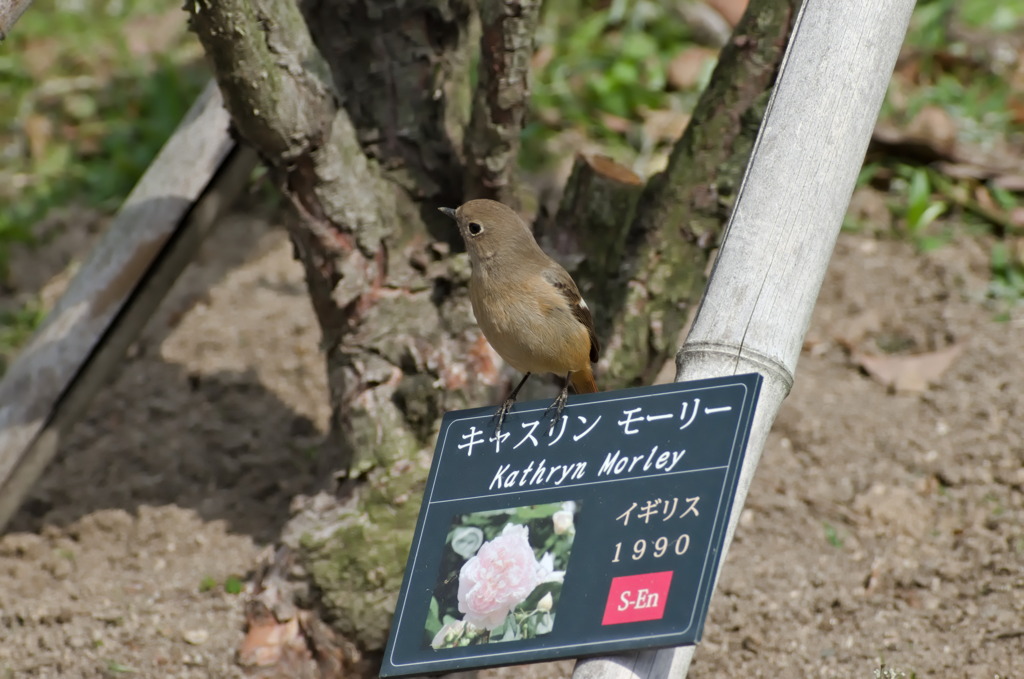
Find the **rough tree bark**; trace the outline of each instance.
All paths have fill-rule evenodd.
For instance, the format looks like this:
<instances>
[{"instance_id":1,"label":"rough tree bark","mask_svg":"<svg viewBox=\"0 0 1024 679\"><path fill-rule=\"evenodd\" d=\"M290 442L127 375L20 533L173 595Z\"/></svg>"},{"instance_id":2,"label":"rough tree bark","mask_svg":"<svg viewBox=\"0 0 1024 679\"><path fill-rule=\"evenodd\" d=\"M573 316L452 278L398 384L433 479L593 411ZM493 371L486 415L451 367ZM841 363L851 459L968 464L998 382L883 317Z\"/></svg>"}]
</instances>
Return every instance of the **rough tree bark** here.
<instances>
[{"instance_id":1,"label":"rough tree bark","mask_svg":"<svg viewBox=\"0 0 1024 679\"><path fill-rule=\"evenodd\" d=\"M524 102L528 94L528 76L541 0L482 0L479 11L481 26L479 81L473 95L473 109L465 145L466 168L465 199L490 198L518 208L514 176L519 147L519 138L525 115Z\"/></svg>"},{"instance_id":2,"label":"rough tree bark","mask_svg":"<svg viewBox=\"0 0 1024 679\"><path fill-rule=\"evenodd\" d=\"M343 509L318 530L296 530L293 544L322 597L326 617L358 645L370 649L381 646L387 625L387 599L397 589L416 506L413 493L425 477L424 445L442 411L482 401L498 371L473 321L464 289L469 267L464 258L450 258L447 242L428 233L444 234L443 218L432 206L457 202L462 169L450 129L458 131L469 110L453 103L466 99L468 4L453 2L388 3L380 2L310 3L302 7L274 1L191 2L192 24L210 57L238 134L258 151L298 216L290 230L321 327L333 409L331 450L339 455L324 465L345 475ZM311 33L307 26L332 29Z\"/></svg>"},{"instance_id":3,"label":"rough tree bark","mask_svg":"<svg viewBox=\"0 0 1024 679\"><path fill-rule=\"evenodd\" d=\"M324 470L340 470L341 489L302 500L281 539L293 552L279 551L267 568L252 620L298 621L324 676L340 672L339 644L344 644L348 672L374 673L373 654L382 650L402 574L436 429L443 411L493 401L502 382L497 361L474 323L466 292L469 270L466 256L451 254L458 235L435 209L481 195L515 202L514 164L527 94L526 78L539 1L481 1L478 23L469 0L303 0L298 5L267 0L198 0L188 5L194 28L210 58L239 137L258 151L297 215L290 229L322 330L333 412L331 445L339 456L326 462ZM601 365L605 389L645 382L674 354L687 307L696 301L704 271L750 149L784 42L795 0L755 0L722 57L712 83L664 174L644 187L640 179L604 160L580 161L565 197L558 229L581 245L578 277L598 315L607 350ZM480 48L477 94L470 93L471 50ZM296 602L273 596L287 589ZM315 621L319 615L341 636ZM368 652L366 664L352 662Z\"/></svg>"}]
</instances>

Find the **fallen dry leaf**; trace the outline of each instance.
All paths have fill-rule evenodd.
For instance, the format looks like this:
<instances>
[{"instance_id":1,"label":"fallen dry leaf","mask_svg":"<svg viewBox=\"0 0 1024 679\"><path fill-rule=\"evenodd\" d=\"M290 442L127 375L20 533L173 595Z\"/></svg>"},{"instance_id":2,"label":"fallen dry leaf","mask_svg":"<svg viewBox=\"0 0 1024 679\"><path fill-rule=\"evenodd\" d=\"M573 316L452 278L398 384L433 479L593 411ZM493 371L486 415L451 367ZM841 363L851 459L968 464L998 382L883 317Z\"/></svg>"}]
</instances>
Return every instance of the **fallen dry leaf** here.
<instances>
[{"instance_id":1,"label":"fallen dry leaf","mask_svg":"<svg viewBox=\"0 0 1024 679\"><path fill-rule=\"evenodd\" d=\"M730 39L733 27L717 10L707 4L693 0L670 3L682 21L691 31L696 42L719 47L724 46Z\"/></svg>"},{"instance_id":2,"label":"fallen dry leaf","mask_svg":"<svg viewBox=\"0 0 1024 679\"><path fill-rule=\"evenodd\" d=\"M708 63L717 58L717 51L705 47L693 46L683 50L672 59L668 66L667 78L670 85L674 88L680 90L694 89L700 82L702 74Z\"/></svg>"},{"instance_id":3,"label":"fallen dry leaf","mask_svg":"<svg viewBox=\"0 0 1024 679\"><path fill-rule=\"evenodd\" d=\"M876 158L880 155L901 157L932 165L937 170L948 177L962 179L991 180L993 185L1012 191L1020 190L1024 183L1024 166L1018 154L1009 143L997 144L985 148L955 140L955 122L941 109L935 108L926 115L920 115L908 126L901 128L887 121L879 121L874 130L869 148L869 157Z\"/></svg>"},{"instance_id":4,"label":"fallen dry leaf","mask_svg":"<svg viewBox=\"0 0 1024 679\"><path fill-rule=\"evenodd\" d=\"M1018 227L1024 227L1024 206L1017 206L1010 211L1008 215L1009 222Z\"/></svg>"},{"instance_id":5,"label":"fallen dry leaf","mask_svg":"<svg viewBox=\"0 0 1024 679\"><path fill-rule=\"evenodd\" d=\"M951 115L943 108L933 105L929 105L922 108L906 126L905 133L909 138L928 144L944 155L954 155L957 139L957 126Z\"/></svg>"},{"instance_id":6,"label":"fallen dry leaf","mask_svg":"<svg viewBox=\"0 0 1024 679\"><path fill-rule=\"evenodd\" d=\"M28 142L29 150L31 157L37 162L43 159L47 151L53 136L53 125L50 119L45 116L37 114L31 114L26 117L23 129Z\"/></svg>"},{"instance_id":7,"label":"fallen dry leaf","mask_svg":"<svg viewBox=\"0 0 1024 679\"><path fill-rule=\"evenodd\" d=\"M1024 238L1017 237L1019 238L1013 238L1009 243L1009 251L1013 260L1013 262L1019 266L1024 265Z\"/></svg>"},{"instance_id":8,"label":"fallen dry leaf","mask_svg":"<svg viewBox=\"0 0 1024 679\"><path fill-rule=\"evenodd\" d=\"M920 114L916 119L916 128L912 129L910 125L900 127L888 121L879 121L874 129L870 149L877 152L909 158L927 163L940 161L953 162L960 160L956 153L955 137L951 140L946 136L950 130L943 128L944 123L939 122L940 114L932 113L921 119Z\"/></svg>"},{"instance_id":9,"label":"fallen dry leaf","mask_svg":"<svg viewBox=\"0 0 1024 679\"><path fill-rule=\"evenodd\" d=\"M128 49L133 56L141 57L153 54L167 52L173 44L177 40L187 31L187 24L188 14L177 7L162 13L142 15L128 20L124 30Z\"/></svg>"},{"instance_id":10,"label":"fallen dry leaf","mask_svg":"<svg viewBox=\"0 0 1024 679\"><path fill-rule=\"evenodd\" d=\"M881 314L875 309L871 308L856 314L850 315L838 320L833 326L831 333L835 341L841 346L852 353L858 353L858 348L866 336L878 332L882 326Z\"/></svg>"},{"instance_id":11,"label":"fallen dry leaf","mask_svg":"<svg viewBox=\"0 0 1024 679\"><path fill-rule=\"evenodd\" d=\"M1014 98L1009 103L1008 107L1011 114L1011 119L1016 125L1024 124L1024 100L1018 98Z\"/></svg>"},{"instance_id":12,"label":"fallen dry leaf","mask_svg":"<svg viewBox=\"0 0 1024 679\"><path fill-rule=\"evenodd\" d=\"M619 163L612 158L603 154L583 153L582 156L595 173L602 175L620 183L636 186L642 185L643 181L637 174L625 166Z\"/></svg>"},{"instance_id":13,"label":"fallen dry leaf","mask_svg":"<svg viewBox=\"0 0 1024 679\"><path fill-rule=\"evenodd\" d=\"M59 42L56 38L48 37L34 38L25 42L21 49L20 60L31 77L38 81L51 74L60 56Z\"/></svg>"},{"instance_id":14,"label":"fallen dry leaf","mask_svg":"<svg viewBox=\"0 0 1024 679\"><path fill-rule=\"evenodd\" d=\"M266 667L277 664L282 658L286 648L290 647L300 650L306 650L306 643L301 631L297 617L282 623L275 621L271 615L257 621L251 621L247 633L238 650L238 662L244 666Z\"/></svg>"},{"instance_id":15,"label":"fallen dry leaf","mask_svg":"<svg viewBox=\"0 0 1024 679\"><path fill-rule=\"evenodd\" d=\"M647 110L642 113L644 120L642 127L642 132L645 138L649 143L654 144L665 142L673 142L681 137L690 120L690 114L669 110Z\"/></svg>"},{"instance_id":16,"label":"fallen dry leaf","mask_svg":"<svg viewBox=\"0 0 1024 679\"><path fill-rule=\"evenodd\" d=\"M924 392L930 384L937 382L963 350L963 344L955 344L939 351L913 355L876 355L858 352L852 355L853 361L862 367L876 381L896 391L909 392Z\"/></svg>"},{"instance_id":17,"label":"fallen dry leaf","mask_svg":"<svg viewBox=\"0 0 1024 679\"><path fill-rule=\"evenodd\" d=\"M739 21L746 9L748 4L748 0L707 0L707 4L716 10L731 26L735 26Z\"/></svg>"},{"instance_id":18,"label":"fallen dry leaf","mask_svg":"<svg viewBox=\"0 0 1024 679\"><path fill-rule=\"evenodd\" d=\"M1009 191L1018 192L1024 192L1024 174L1007 174L994 178L992 182L993 186Z\"/></svg>"},{"instance_id":19,"label":"fallen dry leaf","mask_svg":"<svg viewBox=\"0 0 1024 679\"><path fill-rule=\"evenodd\" d=\"M625 134L630 131L634 123L629 119L609 113L601 113L601 119L602 123L607 129L620 134Z\"/></svg>"},{"instance_id":20,"label":"fallen dry leaf","mask_svg":"<svg viewBox=\"0 0 1024 679\"><path fill-rule=\"evenodd\" d=\"M974 200L983 208L995 212L1000 210L1000 209L986 186L980 184L974 187L973 196Z\"/></svg>"},{"instance_id":21,"label":"fallen dry leaf","mask_svg":"<svg viewBox=\"0 0 1024 679\"><path fill-rule=\"evenodd\" d=\"M550 45L541 45L534 53L531 59L531 72L537 73L544 69L551 61L555 55L555 49Z\"/></svg>"}]
</instances>

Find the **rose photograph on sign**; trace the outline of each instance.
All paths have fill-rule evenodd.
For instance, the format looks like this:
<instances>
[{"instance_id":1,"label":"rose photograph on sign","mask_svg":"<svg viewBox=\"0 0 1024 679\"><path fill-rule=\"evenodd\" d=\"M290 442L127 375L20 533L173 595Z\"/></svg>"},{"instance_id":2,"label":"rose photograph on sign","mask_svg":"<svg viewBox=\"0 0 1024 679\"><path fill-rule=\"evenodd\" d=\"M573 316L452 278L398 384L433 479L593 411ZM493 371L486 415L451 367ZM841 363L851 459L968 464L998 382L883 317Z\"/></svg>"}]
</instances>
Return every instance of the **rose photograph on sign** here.
<instances>
[{"instance_id":1,"label":"rose photograph on sign","mask_svg":"<svg viewBox=\"0 0 1024 679\"><path fill-rule=\"evenodd\" d=\"M435 649L452 648L486 643L534 638L552 631L575 534L575 520L579 510L579 503L568 501L473 513L454 517L447 537L441 566L424 629L424 643Z\"/></svg>"}]
</instances>

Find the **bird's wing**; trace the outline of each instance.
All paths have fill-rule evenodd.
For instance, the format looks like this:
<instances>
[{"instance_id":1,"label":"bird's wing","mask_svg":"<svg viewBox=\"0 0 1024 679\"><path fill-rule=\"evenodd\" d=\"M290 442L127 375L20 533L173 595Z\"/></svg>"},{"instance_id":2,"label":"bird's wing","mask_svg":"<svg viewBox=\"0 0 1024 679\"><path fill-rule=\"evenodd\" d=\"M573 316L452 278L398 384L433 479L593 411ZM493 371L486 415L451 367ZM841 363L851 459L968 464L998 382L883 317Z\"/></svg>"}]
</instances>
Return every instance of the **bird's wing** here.
<instances>
[{"instance_id":1,"label":"bird's wing","mask_svg":"<svg viewBox=\"0 0 1024 679\"><path fill-rule=\"evenodd\" d=\"M589 355L591 363L596 363L599 357L600 349L599 341L596 335L592 314L570 275L560 265L555 264L545 269L543 273L545 279L551 284L564 296L575 318L586 327L590 341L590 350Z\"/></svg>"}]
</instances>

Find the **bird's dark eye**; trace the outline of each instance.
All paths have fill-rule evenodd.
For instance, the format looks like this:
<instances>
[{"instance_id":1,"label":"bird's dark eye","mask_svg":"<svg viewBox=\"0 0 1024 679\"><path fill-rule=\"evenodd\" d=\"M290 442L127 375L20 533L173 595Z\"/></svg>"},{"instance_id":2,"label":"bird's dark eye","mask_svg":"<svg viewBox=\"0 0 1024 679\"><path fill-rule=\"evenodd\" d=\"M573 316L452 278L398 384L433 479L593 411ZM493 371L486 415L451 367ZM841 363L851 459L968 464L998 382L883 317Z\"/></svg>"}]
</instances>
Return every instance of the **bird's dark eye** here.
<instances>
[{"instance_id":1,"label":"bird's dark eye","mask_svg":"<svg viewBox=\"0 0 1024 679\"><path fill-rule=\"evenodd\" d=\"M471 235L475 236L480 234L483 229L480 223L476 222L470 222L468 225L468 229Z\"/></svg>"}]
</instances>

